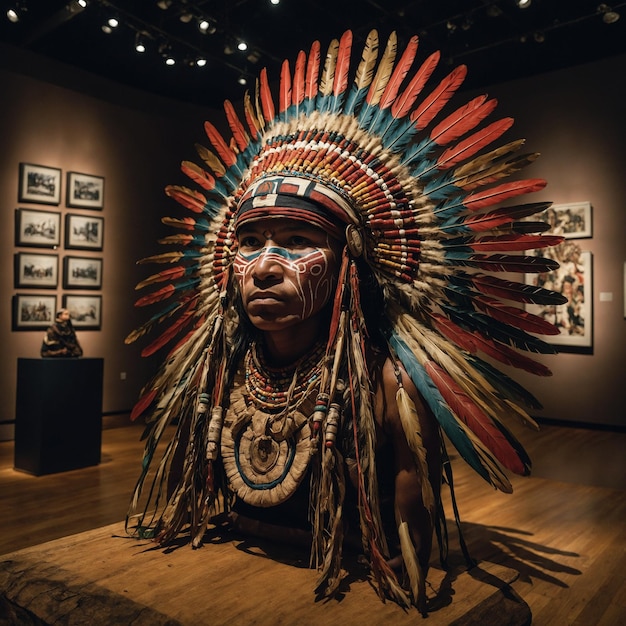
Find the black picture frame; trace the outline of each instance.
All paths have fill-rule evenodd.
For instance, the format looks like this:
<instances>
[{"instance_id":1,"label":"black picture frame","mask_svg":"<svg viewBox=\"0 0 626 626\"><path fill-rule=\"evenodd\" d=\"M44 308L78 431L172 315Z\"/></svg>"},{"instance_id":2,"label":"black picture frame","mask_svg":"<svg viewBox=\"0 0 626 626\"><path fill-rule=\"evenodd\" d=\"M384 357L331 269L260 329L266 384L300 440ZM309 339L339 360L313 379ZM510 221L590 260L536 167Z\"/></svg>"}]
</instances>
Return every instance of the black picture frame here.
<instances>
[{"instance_id":1,"label":"black picture frame","mask_svg":"<svg viewBox=\"0 0 626 626\"><path fill-rule=\"evenodd\" d=\"M22 247L49 248L57 248L61 242L61 213L54 211L47 211L24 208L17 208L15 218L15 245Z\"/></svg>"},{"instance_id":2,"label":"black picture frame","mask_svg":"<svg viewBox=\"0 0 626 626\"><path fill-rule=\"evenodd\" d=\"M102 210L104 206L104 185L105 181L104 177L72 171L67 172L66 197L66 203L68 207L79 208Z\"/></svg>"},{"instance_id":3,"label":"black picture frame","mask_svg":"<svg viewBox=\"0 0 626 626\"><path fill-rule=\"evenodd\" d=\"M69 309L72 324L76 329L89 330L100 330L102 323L102 295L83 295L63 294L63 308Z\"/></svg>"},{"instance_id":4,"label":"black picture frame","mask_svg":"<svg viewBox=\"0 0 626 626\"><path fill-rule=\"evenodd\" d=\"M57 168L29 163L20 163L19 168L18 202L30 202L40 204L60 205L61 195L61 169Z\"/></svg>"},{"instance_id":5,"label":"black picture frame","mask_svg":"<svg viewBox=\"0 0 626 626\"><path fill-rule=\"evenodd\" d=\"M89 257L67 256L63 260L63 287L66 289L101 289L102 285L102 276L103 258Z\"/></svg>"},{"instance_id":6,"label":"black picture frame","mask_svg":"<svg viewBox=\"0 0 626 626\"><path fill-rule=\"evenodd\" d=\"M69 213L65 217L65 249L90 250L100 251L103 249L104 217L91 216Z\"/></svg>"},{"instance_id":7,"label":"black picture frame","mask_svg":"<svg viewBox=\"0 0 626 626\"><path fill-rule=\"evenodd\" d=\"M14 266L15 280L15 288L21 288L54 289L58 287L59 265L59 260L58 255L29 252L19 252L14 255L15 262Z\"/></svg>"},{"instance_id":8,"label":"black picture frame","mask_svg":"<svg viewBox=\"0 0 626 626\"><path fill-rule=\"evenodd\" d=\"M15 294L13 298L13 310L12 327L14 331L43 330L47 329L53 322L55 318L57 310L57 298L56 294Z\"/></svg>"}]
</instances>

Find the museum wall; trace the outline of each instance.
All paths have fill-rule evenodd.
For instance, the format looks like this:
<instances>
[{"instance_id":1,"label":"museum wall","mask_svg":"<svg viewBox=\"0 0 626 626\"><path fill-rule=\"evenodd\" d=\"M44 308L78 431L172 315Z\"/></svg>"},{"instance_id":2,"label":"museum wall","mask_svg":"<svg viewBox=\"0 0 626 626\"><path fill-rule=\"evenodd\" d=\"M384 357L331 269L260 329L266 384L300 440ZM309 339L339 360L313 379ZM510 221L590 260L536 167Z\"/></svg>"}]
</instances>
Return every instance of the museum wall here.
<instances>
[{"instance_id":1,"label":"museum wall","mask_svg":"<svg viewBox=\"0 0 626 626\"><path fill-rule=\"evenodd\" d=\"M592 208L592 237L568 240L577 243L581 250L591 252L593 284L591 308L593 319L591 353L561 353L557 355L541 355L537 358L553 370L553 376L542 378L511 369L507 372L534 393L543 403L544 409L538 416L560 420L626 427L626 390L624 373L626 369L626 306L624 292L626 253L626 188L623 181L626 168L626 122L624 117L626 56L622 55L596 63L493 86L488 92L499 99L499 112L515 117L516 123L509 133L511 138L525 137L527 150L541 152L540 158L523 172L524 177L540 177L548 179L546 190L533 194L532 200L549 200L557 204L589 201Z\"/></svg>"},{"instance_id":2,"label":"museum wall","mask_svg":"<svg viewBox=\"0 0 626 626\"><path fill-rule=\"evenodd\" d=\"M64 294L102 294L102 321L100 330L77 330L85 357L104 357L103 408L105 415L128 412L156 366L155 359L140 358L140 344L125 345L124 337L142 322L153 309L136 309L133 305L136 298L135 284L154 270L154 266L136 266L137 259L162 251L155 240L167 231L160 223L161 216L179 207L162 192L166 182L182 182L179 165L182 158L194 158L193 143L201 140L205 111L139 93L21 52L4 47L0 52L0 135L3 147L0 153L0 207L3 223L0 233L0 300L0 323L3 351L0 382L0 439L12 436L15 415L17 358L38 358L44 331L12 331L12 297L17 293L56 294L59 308ZM104 219L103 250L64 250L63 236L58 250L16 247L14 237L15 210L19 207L47 211L98 216ZM62 274L62 257L67 255L103 258L102 288L96 291L64 290L60 274L58 289L15 289L14 284L14 256L16 252L54 253L59 255L59 269ZM22 162L62 168L61 203L57 206L18 202L18 168ZM103 210L67 208L65 194L67 171L86 173L105 177Z\"/></svg>"},{"instance_id":3,"label":"museum wall","mask_svg":"<svg viewBox=\"0 0 626 626\"><path fill-rule=\"evenodd\" d=\"M16 364L19 357L38 358L43 331L13 331L12 326L12 297L21 290L14 288L14 253L25 250L14 245L15 208L24 207L69 212L65 204L65 173L71 170L105 177L104 209L96 212L104 218L103 251L84 254L103 257L102 329L78 332L86 357L104 357L104 414L122 414L130 410L142 386L157 366L157 358L141 359L139 345L124 345L124 337L146 317L146 311L134 309L134 285L147 274L146 268L136 266L135 261L156 251L155 239L163 233L159 217L176 207L162 192L165 183L183 181L177 167L183 158L193 158L193 143L202 140L202 122L211 112L142 94L56 64L48 63L12 49L2 49L0 59L0 134L4 148L0 153L0 207L5 225L0 232L0 259L4 270L0 274L0 321L4 351L0 381L0 439L11 437L15 410ZM541 398L545 409L538 415L556 420L625 427L623 373L626 369L626 321L624 317L624 277L626 218L624 184L626 132L622 112L626 88L623 76L626 60L623 56L598 63L493 86L488 93L500 100L499 113L518 119L508 138L526 137L528 150L542 152L541 158L524 172L524 176L548 178L548 189L534 195L533 200L549 199L557 203L588 201L592 204L593 237L578 240L582 250L593 253L593 346L586 352L536 357L554 370L554 376L542 379L512 370L507 372ZM62 201L56 208L18 202L18 167L24 161L63 169ZM60 304L63 291L61 279L56 293ZM61 244L59 257L68 254ZM71 209L75 214L91 212Z\"/></svg>"}]
</instances>

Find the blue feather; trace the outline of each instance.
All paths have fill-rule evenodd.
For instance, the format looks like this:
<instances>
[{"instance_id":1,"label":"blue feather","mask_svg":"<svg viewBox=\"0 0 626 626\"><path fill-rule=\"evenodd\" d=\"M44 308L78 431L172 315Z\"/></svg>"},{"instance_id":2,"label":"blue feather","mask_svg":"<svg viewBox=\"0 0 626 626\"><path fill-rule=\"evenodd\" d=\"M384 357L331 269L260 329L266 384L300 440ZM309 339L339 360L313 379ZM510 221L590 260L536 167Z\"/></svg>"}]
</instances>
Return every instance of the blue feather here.
<instances>
[{"instance_id":1,"label":"blue feather","mask_svg":"<svg viewBox=\"0 0 626 626\"><path fill-rule=\"evenodd\" d=\"M388 338L390 344L406 371L434 414L439 424L464 460L480 475L487 481L491 482L488 472L481 463L478 455L472 443L459 425L457 419L451 411L441 394L422 366L402 339L396 332L392 331Z\"/></svg>"},{"instance_id":2,"label":"blue feather","mask_svg":"<svg viewBox=\"0 0 626 626\"><path fill-rule=\"evenodd\" d=\"M343 112L346 115L352 115L361 105L366 96L369 87L366 87L359 89L358 90L354 84L347 97L345 106Z\"/></svg>"},{"instance_id":3,"label":"blue feather","mask_svg":"<svg viewBox=\"0 0 626 626\"><path fill-rule=\"evenodd\" d=\"M393 152L397 154L402 154L407 145L411 142L416 133L418 132L408 116L407 117L399 119L383 132L383 144L388 150L393 148ZM401 162L404 163L403 157Z\"/></svg>"}]
</instances>

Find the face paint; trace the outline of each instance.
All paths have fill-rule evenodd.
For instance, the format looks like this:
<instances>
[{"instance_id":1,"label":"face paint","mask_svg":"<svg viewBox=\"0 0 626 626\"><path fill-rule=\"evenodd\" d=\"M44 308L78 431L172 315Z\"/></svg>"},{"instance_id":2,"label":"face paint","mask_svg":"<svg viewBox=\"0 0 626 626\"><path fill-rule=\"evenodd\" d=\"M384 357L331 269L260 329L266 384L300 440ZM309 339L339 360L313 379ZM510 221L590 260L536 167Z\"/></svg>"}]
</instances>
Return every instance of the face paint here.
<instances>
[{"instance_id":1,"label":"face paint","mask_svg":"<svg viewBox=\"0 0 626 626\"><path fill-rule=\"evenodd\" d=\"M234 274L238 281L243 303L252 323L261 329L267 330L295 324L317 314L329 300L336 284L338 265L336 248L340 245L320 229L302 221L280 218L246 225L238 235L239 247L234 263ZM266 224L271 220L271 228Z\"/></svg>"}]
</instances>

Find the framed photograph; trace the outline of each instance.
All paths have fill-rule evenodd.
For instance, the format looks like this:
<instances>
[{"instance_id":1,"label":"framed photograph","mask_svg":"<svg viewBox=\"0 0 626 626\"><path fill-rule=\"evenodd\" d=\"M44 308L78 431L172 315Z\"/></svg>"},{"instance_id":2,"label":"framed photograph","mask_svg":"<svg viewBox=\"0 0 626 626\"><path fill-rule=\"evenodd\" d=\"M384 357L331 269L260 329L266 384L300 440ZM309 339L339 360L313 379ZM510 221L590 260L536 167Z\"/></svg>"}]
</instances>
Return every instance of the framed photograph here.
<instances>
[{"instance_id":1,"label":"framed photograph","mask_svg":"<svg viewBox=\"0 0 626 626\"><path fill-rule=\"evenodd\" d=\"M103 262L102 258L93 258L66 256L63 261L64 266L63 281L63 287L67 289L100 289L102 286L102 270Z\"/></svg>"},{"instance_id":2,"label":"framed photograph","mask_svg":"<svg viewBox=\"0 0 626 626\"><path fill-rule=\"evenodd\" d=\"M104 205L104 179L103 177L74 172L67 172L67 206L81 208L102 209Z\"/></svg>"},{"instance_id":3,"label":"framed photograph","mask_svg":"<svg viewBox=\"0 0 626 626\"><path fill-rule=\"evenodd\" d=\"M15 286L18 288L56 288L58 284L58 256L53 254L18 253L15 256Z\"/></svg>"},{"instance_id":4,"label":"framed photograph","mask_svg":"<svg viewBox=\"0 0 626 626\"><path fill-rule=\"evenodd\" d=\"M103 237L104 219L101 217L96 217L73 214L66 214L65 235L65 247L69 249L102 250L103 246Z\"/></svg>"},{"instance_id":5,"label":"framed photograph","mask_svg":"<svg viewBox=\"0 0 626 626\"><path fill-rule=\"evenodd\" d=\"M13 330L45 330L54 321L56 313L57 301L56 295L26 294L16 294L13 299Z\"/></svg>"},{"instance_id":6,"label":"framed photograph","mask_svg":"<svg viewBox=\"0 0 626 626\"><path fill-rule=\"evenodd\" d=\"M15 232L15 246L57 248L60 244L61 220L61 213L57 212L26 209L16 209Z\"/></svg>"},{"instance_id":7,"label":"framed photograph","mask_svg":"<svg viewBox=\"0 0 626 626\"><path fill-rule=\"evenodd\" d=\"M73 326L78 329L89 330L99 330L101 326L102 302L102 296L78 295L63 295L63 308L68 308Z\"/></svg>"},{"instance_id":8,"label":"framed photograph","mask_svg":"<svg viewBox=\"0 0 626 626\"><path fill-rule=\"evenodd\" d=\"M18 197L20 202L28 202L57 205L60 203L61 191L61 169L26 163L20 163L19 170L19 190Z\"/></svg>"},{"instance_id":9,"label":"framed photograph","mask_svg":"<svg viewBox=\"0 0 626 626\"><path fill-rule=\"evenodd\" d=\"M526 310L540 316L556 325L560 332L556 335L540 337L545 341L558 346L560 351L592 353L593 323L592 311L593 292L592 257L590 252L583 252L577 243L567 240L552 249L537 251L537 255L552 258L560 263L560 267L552 272L526 275L526 283L559 292L567 298L567 303L560 305L542 305L526 304Z\"/></svg>"},{"instance_id":10,"label":"framed photograph","mask_svg":"<svg viewBox=\"0 0 626 626\"><path fill-rule=\"evenodd\" d=\"M590 202L576 202L578 203L560 204L556 204L551 206L540 214L528 219L537 220L541 220L547 222L551 227L545 234L559 235L569 239L588 238L592 237L592 212Z\"/></svg>"}]
</instances>

